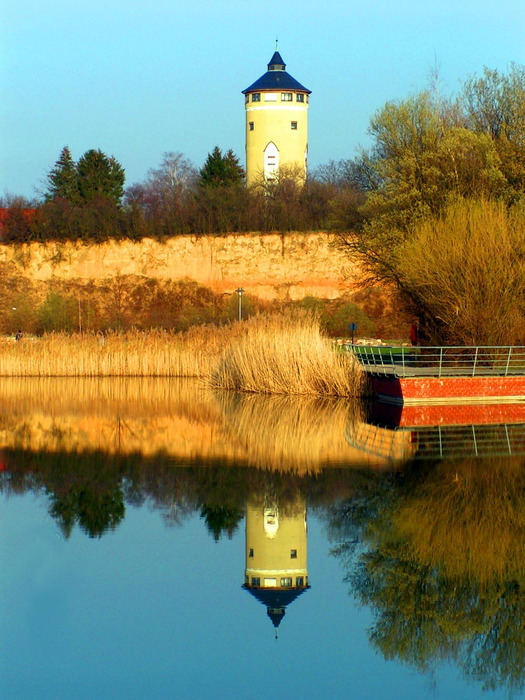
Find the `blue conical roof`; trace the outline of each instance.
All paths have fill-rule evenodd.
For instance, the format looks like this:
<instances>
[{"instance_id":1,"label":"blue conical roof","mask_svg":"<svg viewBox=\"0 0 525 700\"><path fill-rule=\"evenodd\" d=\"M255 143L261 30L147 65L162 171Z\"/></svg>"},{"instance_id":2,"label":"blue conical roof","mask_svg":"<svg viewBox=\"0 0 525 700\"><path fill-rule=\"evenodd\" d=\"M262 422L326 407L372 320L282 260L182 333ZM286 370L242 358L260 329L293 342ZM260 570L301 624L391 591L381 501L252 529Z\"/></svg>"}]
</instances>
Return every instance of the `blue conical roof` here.
<instances>
[{"instance_id":1,"label":"blue conical roof","mask_svg":"<svg viewBox=\"0 0 525 700\"><path fill-rule=\"evenodd\" d=\"M288 90L301 91L311 95L311 91L302 85L285 70L286 66L279 52L275 51L269 63L267 72L246 89L242 91L243 94L265 90L274 91Z\"/></svg>"},{"instance_id":2,"label":"blue conical roof","mask_svg":"<svg viewBox=\"0 0 525 700\"><path fill-rule=\"evenodd\" d=\"M268 70L276 69L285 71L286 66L279 52L276 50L273 55L268 64Z\"/></svg>"}]
</instances>

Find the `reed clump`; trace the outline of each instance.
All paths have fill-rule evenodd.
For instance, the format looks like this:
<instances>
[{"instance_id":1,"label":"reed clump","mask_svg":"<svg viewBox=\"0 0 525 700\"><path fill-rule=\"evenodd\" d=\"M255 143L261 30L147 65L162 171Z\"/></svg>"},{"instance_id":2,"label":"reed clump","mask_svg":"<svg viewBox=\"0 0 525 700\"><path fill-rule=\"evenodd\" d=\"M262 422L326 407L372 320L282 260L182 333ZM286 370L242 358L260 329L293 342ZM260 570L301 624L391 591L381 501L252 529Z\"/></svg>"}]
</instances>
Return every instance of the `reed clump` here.
<instances>
[{"instance_id":1,"label":"reed clump","mask_svg":"<svg viewBox=\"0 0 525 700\"><path fill-rule=\"evenodd\" d=\"M319 320L313 313L305 313L263 315L251 318L243 326L243 332L231 340L209 378L209 383L212 387L231 390L272 394L286 394L330 396L360 396L363 389L363 373L352 356L336 351L332 342L321 335Z\"/></svg>"}]
</instances>

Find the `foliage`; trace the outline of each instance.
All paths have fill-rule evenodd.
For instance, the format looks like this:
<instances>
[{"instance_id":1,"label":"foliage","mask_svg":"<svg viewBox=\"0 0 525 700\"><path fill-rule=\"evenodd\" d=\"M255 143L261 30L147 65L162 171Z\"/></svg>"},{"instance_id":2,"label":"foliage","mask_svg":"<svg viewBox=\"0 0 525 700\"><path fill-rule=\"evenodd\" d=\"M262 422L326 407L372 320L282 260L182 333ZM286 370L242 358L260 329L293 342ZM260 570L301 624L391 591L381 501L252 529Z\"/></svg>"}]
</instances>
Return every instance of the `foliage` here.
<instances>
[{"instance_id":1,"label":"foliage","mask_svg":"<svg viewBox=\"0 0 525 700\"><path fill-rule=\"evenodd\" d=\"M206 187L220 187L234 185L241 185L244 181L245 175L237 157L230 148L224 155L217 145L212 152L208 154L207 158L204 165L199 172L199 185Z\"/></svg>"},{"instance_id":2,"label":"foliage","mask_svg":"<svg viewBox=\"0 0 525 700\"><path fill-rule=\"evenodd\" d=\"M66 145L62 150L58 159L54 166L47 176L48 185L48 189L46 193L46 200L63 199L71 203L77 203L80 201L79 182L77 167L71 155L69 148Z\"/></svg>"},{"instance_id":3,"label":"foliage","mask_svg":"<svg viewBox=\"0 0 525 700\"><path fill-rule=\"evenodd\" d=\"M239 523L244 518L244 510L237 508L232 508L222 505L214 505L204 504L201 509L200 517L204 519L209 532L213 535L215 541L218 542L224 532L230 540L238 527Z\"/></svg>"},{"instance_id":4,"label":"foliage","mask_svg":"<svg viewBox=\"0 0 525 700\"><path fill-rule=\"evenodd\" d=\"M117 487L110 491L101 491L83 484L83 486L72 489L62 494L51 494L50 515L57 520L61 530L65 537L68 539L76 522L90 538L99 538L109 530L114 530L125 516L125 508L122 490Z\"/></svg>"},{"instance_id":5,"label":"foliage","mask_svg":"<svg viewBox=\"0 0 525 700\"><path fill-rule=\"evenodd\" d=\"M360 181L366 200L360 211L364 218L361 227L358 222L341 240L360 261L369 281L393 284L399 292L401 301L420 321L434 342L466 342L466 338L482 338L484 342L511 343L524 336L515 319L511 326L504 320L499 331L480 329L491 313L498 319L502 303L509 307L509 273L518 283L515 317L520 313L522 288L518 273L520 250L518 234L508 236L519 245L513 251L508 244L502 257L497 253L499 242L498 235L487 221L474 238L465 232L457 251L453 251L456 230L451 219L453 211L458 212L464 199L477 200L480 207L488 207L487 200L499 202L508 207L520 202L525 194L525 70L514 65L507 76L486 69L482 78L468 80L457 100L438 100L427 91L401 101L388 103L371 119L370 130L374 143L370 151L361 154L356 172L366 176ZM427 226L434 227L442 215L447 222L448 235L440 228L444 243L440 256L438 240L435 236L431 258L426 255L429 236L421 233ZM517 206L510 217L508 226L522 230L523 209ZM484 245L486 264L475 274L473 258L479 262L484 253L470 245ZM414 264L420 271L416 290L412 283L410 267ZM455 297L456 318L445 308L451 296ZM423 268L432 275L437 283L425 284ZM503 288L505 292L499 304L489 306ZM460 262L468 273L463 280L458 275ZM488 251L502 263L500 267L495 259L488 266ZM508 263L509 269L498 280L497 275ZM439 299L439 285L445 286L443 299ZM490 292L484 289L490 280Z\"/></svg>"},{"instance_id":6,"label":"foliage","mask_svg":"<svg viewBox=\"0 0 525 700\"><path fill-rule=\"evenodd\" d=\"M78 315L75 300L61 295L51 291L42 305L38 308L37 313L38 319L37 332L43 333L44 332L63 331L70 332L78 328Z\"/></svg>"},{"instance_id":7,"label":"foliage","mask_svg":"<svg viewBox=\"0 0 525 700\"><path fill-rule=\"evenodd\" d=\"M484 68L482 77L472 77L466 81L460 99L466 127L478 133L488 134L494 142L501 162L501 168L508 186L508 196L512 202L522 197L524 186L525 154L525 67L512 63L508 74L503 74L498 71Z\"/></svg>"},{"instance_id":8,"label":"foliage","mask_svg":"<svg viewBox=\"0 0 525 700\"><path fill-rule=\"evenodd\" d=\"M429 339L452 344L489 345L525 344L525 217L522 209L515 207L509 210L503 202L460 200L446 208L441 216L430 218L418 225L409 240L400 246L396 274L406 297L418 311L423 333Z\"/></svg>"},{"instance_id":9,"label":"foliage","mask_svg":"<svg viewBox=\"0 0 525 700\"><path fill-rule=\"evenodd\" d=\"M525 640L522 622L525 609L523 552L525 529L523 497L525 487L523 461L515 458L444 462L423 469L414 466L398 477L386 477L378 487L368 492L357 493L351 501L333 510L332 529L341 543L334 551L347 568L347 579L360 602L372 608L375 620L370 632L370 641L388 659L399 659L425 672L439 659L456 662L466 675L482 683L485 689L506 686L510 691L522 689L524 682Z\"/></svg>"},{"instance_id":10,"label":"foliage","mask_svg":"<svg viewBox=\"0 0 525 700\"><path fill-rule=\"evenodd\" d=\"M86 202L102 198L108 199L118 205L122 197L125 177L123 168L114 157L108 157L100 150L90 149L78 160L77 167L78 185L81 199Z\"/></svg>"},{"instance_id":11,"label":"foliage","mask_svg":"<svg viewBox=\"0 0 525 700\"><path fill-rule=\"evenodd\" d=\"M122 197L125 177L124 170L115 158L106 156L101 150L92 149L85 152L75 165L68 147L64 147L55 165L48 175L48 189L45 196L46 200L65 200L71 205L85 204L93 200L106 199L118 205Z\"/></svg>"}]
</instances>

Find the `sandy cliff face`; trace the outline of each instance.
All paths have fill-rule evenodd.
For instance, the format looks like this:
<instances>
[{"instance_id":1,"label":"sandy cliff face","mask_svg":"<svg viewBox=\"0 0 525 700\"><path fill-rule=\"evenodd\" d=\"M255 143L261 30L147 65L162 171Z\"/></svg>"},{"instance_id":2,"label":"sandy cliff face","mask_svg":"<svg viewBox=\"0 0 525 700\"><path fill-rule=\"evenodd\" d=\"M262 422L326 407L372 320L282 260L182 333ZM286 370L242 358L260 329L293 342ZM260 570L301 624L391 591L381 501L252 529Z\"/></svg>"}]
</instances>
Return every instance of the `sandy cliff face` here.
<instances>
[{"instance_id":1,"label":"sandy cliff face","mask_svg":"<svg viewBox=\"0 0 525 700\"><path fill-rule=\"evenodd\" d=\"M264 299L297 300L309 295L326 298L335 298L354 289L359 273L358 267L338 245L335 235L323 233L288 233L284 234L233 234L221 236L177 236L163 242L147 239L138 242L114 241L89 245L73 242L0 246L0 262L16 268L17 274L39 282L81 280L97 282L118 275L135 275L164 280L190 279L219 293L234 290L240 285L254 295Z\"/></svg>"}]
</instances>

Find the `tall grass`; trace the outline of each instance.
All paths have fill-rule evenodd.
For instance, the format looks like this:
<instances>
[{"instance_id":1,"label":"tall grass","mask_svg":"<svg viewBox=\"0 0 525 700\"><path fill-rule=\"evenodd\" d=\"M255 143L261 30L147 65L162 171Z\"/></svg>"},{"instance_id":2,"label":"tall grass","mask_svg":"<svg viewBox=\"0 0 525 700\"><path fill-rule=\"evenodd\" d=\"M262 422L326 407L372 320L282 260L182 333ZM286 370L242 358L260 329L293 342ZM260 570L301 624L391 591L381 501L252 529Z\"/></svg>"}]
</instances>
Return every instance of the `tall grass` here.
<instances>
[{"instance_id":1,"label":"tall grass","mask_svg":"<svg viewBox=\"0 0 525 700\"><path fill-rule=\"evenodd\" d=\"M318 318L308 313L291 314L259 316L246 321L243 333L232 339L224 351L218 364L209 378L210 385L216 388L273 394L299 394L345 396L359 396L363 388L363 373L351 356L336 352L332 343L321 334Z\"/></svg>"},{"instance_id":2,"label":"tall grass","mask_svg":"<svg viewBox=\"0 0 525 700\"><path fill-rule=\"evenodd\" d=\"M318 320L308 313L294 315L276 315L255 317L243 323L235 323L225 326L197 326L181 334L159 331L98 334L76 334L54 333L38 338L26 337L17 342L5 338L0 345L0 377L133 377L200 377L213 387L263 393L357 396L361 389L361 372L350 357L336 352L332 343L321 335Z\"/></svg>"},{"instance_id":3,"label":"tall grass","mask_svg":"<svg viewBox=\"0 0 525 700\"><path fill-rule=\"evenodd\" d=\"M78 377L130 376L149 377L204 377L211 373L226 342L237 332L235 326L227 327L200 326L183 333L172 333L156 330L145 332L133 331L122 334L117 333L99 334L75 334L57 333L47 334L39 338L23 338L18 342L3 340L0 349L0 376L26 376L41 377L45 376Z\"/></svg>"}]
</instances>

